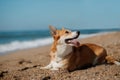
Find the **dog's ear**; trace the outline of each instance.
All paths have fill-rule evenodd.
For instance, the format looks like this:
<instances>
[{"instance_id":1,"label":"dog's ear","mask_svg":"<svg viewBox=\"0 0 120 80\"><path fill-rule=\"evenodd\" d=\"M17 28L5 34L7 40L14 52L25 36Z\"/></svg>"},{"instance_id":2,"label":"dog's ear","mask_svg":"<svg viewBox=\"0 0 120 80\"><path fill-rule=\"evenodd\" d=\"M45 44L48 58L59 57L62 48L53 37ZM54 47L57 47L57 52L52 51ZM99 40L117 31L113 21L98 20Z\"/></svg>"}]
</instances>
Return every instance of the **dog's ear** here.
<instances>
[{"instance_id":1,"label":"dog's ear","mask_svg":"<svg viewBox=\"0 0 120 80\"><path fill-rule=\"evenodd\" d=\"M50 29L52 35L55 35L56 34L56 30L58 30L53 26L49 25L49 29Z\"/></svg>"}]
</instances>

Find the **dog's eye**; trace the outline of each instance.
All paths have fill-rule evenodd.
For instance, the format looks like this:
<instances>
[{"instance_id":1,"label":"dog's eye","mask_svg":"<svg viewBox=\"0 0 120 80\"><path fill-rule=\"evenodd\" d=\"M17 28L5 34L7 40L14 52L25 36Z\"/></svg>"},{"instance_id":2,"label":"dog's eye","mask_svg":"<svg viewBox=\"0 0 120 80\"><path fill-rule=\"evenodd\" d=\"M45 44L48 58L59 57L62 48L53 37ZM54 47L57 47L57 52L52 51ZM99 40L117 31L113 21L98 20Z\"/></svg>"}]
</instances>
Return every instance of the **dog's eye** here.
<instances>
[{"instance_id":1,"label":"dog's eye","mask_svg":"<svg viewBox=\"0 0 120 80\"><path fill-rule=\"evenodd\" d=\"M64 32L67 34L70 32L68 31Z\"/></svg>"}]
</instances>

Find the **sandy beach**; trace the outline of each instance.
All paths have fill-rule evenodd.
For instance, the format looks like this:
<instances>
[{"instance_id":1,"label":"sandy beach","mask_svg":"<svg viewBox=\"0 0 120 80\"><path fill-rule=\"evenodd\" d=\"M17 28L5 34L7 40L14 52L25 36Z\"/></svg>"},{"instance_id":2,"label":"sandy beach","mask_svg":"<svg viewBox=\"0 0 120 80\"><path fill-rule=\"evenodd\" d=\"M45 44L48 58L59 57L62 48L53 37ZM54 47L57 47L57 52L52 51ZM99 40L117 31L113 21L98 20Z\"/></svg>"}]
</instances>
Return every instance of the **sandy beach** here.
<instances>
[{"instance_id":1,"label":"sandy beach","mask_svg":"<svg viewBox=\"0 0 120 80\"><path fill-rule=\"evenodd\" d=\"M120 80L120 66L107 64L98 65L93 67L91 67L87 69L77 70L73 72L69 72L66 70L51 71L49 70L39 70L40 66L44 66L48 64L50 60L49 54L50 50L50 45L46 46L35 48L23 50L12 52L8 54L2 55L0 57L0 80ZM91 37L83 39L80 39L80 42L81 44L86 43L94 43L104 47L107 51L107 54L113 56L116 60L120 61L120 32L109 32L111 33L101 34L103 35L98 35Z\"/></svg>"}]
</instances>

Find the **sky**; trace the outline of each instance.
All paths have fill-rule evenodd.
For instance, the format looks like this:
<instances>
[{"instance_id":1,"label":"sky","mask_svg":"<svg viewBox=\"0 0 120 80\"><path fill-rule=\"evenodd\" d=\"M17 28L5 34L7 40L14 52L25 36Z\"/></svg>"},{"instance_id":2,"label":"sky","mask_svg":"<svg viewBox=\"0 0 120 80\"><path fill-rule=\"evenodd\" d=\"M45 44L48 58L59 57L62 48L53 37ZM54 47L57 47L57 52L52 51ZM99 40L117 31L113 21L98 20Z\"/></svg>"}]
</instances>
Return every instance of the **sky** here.
<instances>
[{"instance_id":1,"label":"sky","mask_svg":"<svg viewBox=\"0 0 120 80\"><path fill-rule=\"evenodd\" d=\"M57 28L66 27L64 28L81 29L96 29L109 28L107 29L114 28L120 28L120 0L0 0L0 31L23 30L35 30L44 29L48 29L48 26L51 25L56 26Z\"/></svg>"}]
</instances>

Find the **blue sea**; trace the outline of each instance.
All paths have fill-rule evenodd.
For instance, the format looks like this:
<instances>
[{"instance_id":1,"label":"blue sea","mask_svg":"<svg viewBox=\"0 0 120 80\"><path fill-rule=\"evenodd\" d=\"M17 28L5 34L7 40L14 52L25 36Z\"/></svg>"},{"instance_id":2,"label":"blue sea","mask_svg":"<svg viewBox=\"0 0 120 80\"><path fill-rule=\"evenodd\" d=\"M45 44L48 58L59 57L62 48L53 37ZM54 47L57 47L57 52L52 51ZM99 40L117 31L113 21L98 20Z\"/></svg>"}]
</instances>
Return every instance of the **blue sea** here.
<instances>
[{"instance_id":1,"label":"blue sea","mask_svg":"<svg viewBox=\"0 0 120 80\"><path fill-rule=\"evenodd\" d=\"M50 31L48 30L36 30L32 31L9 31L5 32L5 31L0 32L0 54L8 53L9 52L13 51L26 49L31 48L33 48L46 45L51 44L53 40L50 34ZM120 31L120 27L119 29L83 29L79 30L81 33L80 38L84 38L92 36L99 34L102 34L114 31Z\"/></svg>"}]
</instances>

